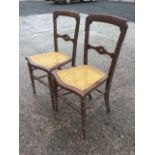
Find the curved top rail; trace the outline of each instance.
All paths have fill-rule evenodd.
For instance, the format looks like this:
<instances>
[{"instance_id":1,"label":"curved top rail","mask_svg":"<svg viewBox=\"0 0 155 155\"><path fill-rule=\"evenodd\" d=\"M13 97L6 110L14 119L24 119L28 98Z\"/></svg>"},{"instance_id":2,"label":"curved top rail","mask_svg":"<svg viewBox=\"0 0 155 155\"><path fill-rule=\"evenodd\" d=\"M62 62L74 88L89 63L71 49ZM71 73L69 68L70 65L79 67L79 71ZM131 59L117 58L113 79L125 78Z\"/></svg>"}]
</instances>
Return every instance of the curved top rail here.
<instances>
[{"instance_id":1,"label":"curved top rail","mask_svg":"<svg viewBox=\"0 0 155 155\"><path fill-rule=\"evenodd\" d=\"M59 16L63 16L72 17L76 19L77 20L81 19L80 18L80 16L78 12L68 11L56 11L52 13L54 14L52 15L56 18Z\"/></svg>"},{"instance_id":2,"label":"curved top rail","mask_svg":"<svg viewBox=\"0 0 155 155\"><path fill-rule=\"evenodd\" d=\"M97 15L89 15L86 20L87 22L87 23L91 24L93 22L103 22L118 26L122 29L123 28L127 28L127 20L123 18L111 15L99 15L95 14Z\"/></svg>"}]
</instances>

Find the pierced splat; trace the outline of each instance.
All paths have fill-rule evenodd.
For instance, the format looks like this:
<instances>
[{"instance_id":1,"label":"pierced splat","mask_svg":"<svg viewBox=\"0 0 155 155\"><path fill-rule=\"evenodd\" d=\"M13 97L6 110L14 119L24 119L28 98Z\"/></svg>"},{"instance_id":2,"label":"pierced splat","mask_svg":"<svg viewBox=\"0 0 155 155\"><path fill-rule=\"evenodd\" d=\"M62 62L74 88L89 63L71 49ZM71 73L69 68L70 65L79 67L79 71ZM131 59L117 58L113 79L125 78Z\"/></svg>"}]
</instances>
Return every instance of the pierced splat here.
<instances>
[{"instance_id":1,"label":"pierced splat","mask_svg":"<svg viewBox=\"0 0 155 155\"><path fill-rule=\"evenodd\" d=\"M58 38L62 38L66 41L72 41L73 43L74 39L70 38L70 36L66 34L62 35L58 34L57 35Z\"/></svg>"},{"instance_id":2,"label":"pierced splat","mask_svg":"<svg viewBox=\"0 0 155 155\"><path fill-rule=\"evenodd\" d=\"M103 46L93 46L89 44L88 45L88 49L92 49L96 50L99 54L107 54L112 58L114 54L113 53L109 53Z\"/></svg>"}]
</instances>

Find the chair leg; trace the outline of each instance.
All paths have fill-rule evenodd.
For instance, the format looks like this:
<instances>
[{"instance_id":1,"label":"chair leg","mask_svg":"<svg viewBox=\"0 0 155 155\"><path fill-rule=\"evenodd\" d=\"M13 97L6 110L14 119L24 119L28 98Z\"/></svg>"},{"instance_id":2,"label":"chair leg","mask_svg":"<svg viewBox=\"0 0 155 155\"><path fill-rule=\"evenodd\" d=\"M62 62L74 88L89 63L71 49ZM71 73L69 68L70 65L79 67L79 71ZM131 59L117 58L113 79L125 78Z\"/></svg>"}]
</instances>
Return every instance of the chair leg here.
<instances>
[{"instance_id":1,"label":"chair leg","mask_svg":"<svg viewBox=\"0 0 155 155\"><path fill-rule=\"evenodd\" d=\"M110 113L109 98L109 92L107 92L104 94L105 104L106 108L108 113Z\"/></svg>"},{"instance_id":2,"label":"chair leg","mask_svg":"<svg viewBox=\"0 0 155 155\"><path fill-rule=\"evenodd\" d=\"M55 106L54 97L55 97L54 93L53 80L52 76L49 72L48 74L48 80L50 93L51 100L52 104L53 110L55 110Z\"/></svg>"},{"instance_id":3,"label":"chair leg","mask_svg":"<svg viewBox=\"0 0 155 155\"><path fill-rule=\"evenodd\" d=\"M83 139L87 138L86 137L86 112L85 105L84 98L81 98L81 115L82 127Z\"/></svg>"},{"instance_id":4,"label":"chair leg","mask_svg":"<svg viewBox=\"0 0 155 155\"><path fill-rule=\"evenodd\" d=\"M32 86L33 90L33 93L36 94L35 84L34 81L33 70L31 65L29 64L28 63L29 72Z\"/></svg>"},{"instance_id":5,"label":"chair leg","mask_svg":"<svg viewBox=\"0 0 155 155\"><path fill-rule=\"evenodd\" d=\"M92 95L90 94L88 94L89 99L91 100L92 99Z\"/></svg>"},{"instance_id":6,"label":"chair leg","mask_svg":"<svg viewBox=\"0 0 155 155\"><path fill-rule=\"evenodd\" d=\"M54 99L55 103L55 108L57 109L55 109L58 113L58 101L57 88L57 84L55 80L53 80L54 88L54 93L55 101Z\"/></svg>"}]
</instances>

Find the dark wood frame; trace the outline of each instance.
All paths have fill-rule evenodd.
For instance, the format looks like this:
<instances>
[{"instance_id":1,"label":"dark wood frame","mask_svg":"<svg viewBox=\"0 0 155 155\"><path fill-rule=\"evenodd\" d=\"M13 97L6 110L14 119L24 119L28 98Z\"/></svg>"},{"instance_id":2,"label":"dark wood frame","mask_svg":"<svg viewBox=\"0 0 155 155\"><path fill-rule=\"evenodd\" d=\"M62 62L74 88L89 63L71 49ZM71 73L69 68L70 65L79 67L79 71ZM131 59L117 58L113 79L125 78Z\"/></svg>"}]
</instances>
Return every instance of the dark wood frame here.
<instances>
[{"instance_id":1,"label":"dark wood frame","mask_svg":"<svg viewBox=\"0 0 155 155\"><path fill-rule=\"evenodd\" d=\"M58 97L60 97L64 99L65 103L66 103L79 113L81 114L82 126L83 136L84 140L86 136L86 111L85 98L88 94L91 99L91 94L90 94L93 90L97 90L101 95L102 97L104 94L105 103L108 114L110 112L109 99L110 90L113 77L121 47L127 31L127 27L128 27L126 19L120 18L120 17L104 15L90 15L86 18L85 35L84 54L84 65L87 65L88 63L88 51L89 49L93 49L97 51L100 54L104 54L109 55L112 60L111 63L109 71L107 77L105 77L100 80L96 83L91 86L91 87L84 91L81 91L73 87L62 82L59 77L57 73L57 71L52 72L54 79L54 90L55 96L54 100L56 108L56 111L58 111ZM92 22L102 22L106 23L111 24L120 28L120 33L115 49L113 53L108 52L103 46L96 46L96 47L89 44L89 40L90 26ZM60 87L66 90L79 96L81 101L81 112L74 107L66 98L64 98L62 94L61 95L58 89L56 88ZM97 88L99 86L104 83L105 81L106 83L105 88L104 92L103 92Z\"/></svg>"},{"instance_id":2,"label":"dark wood frame","mask_svg":"<svg viewBox=\"0 0 155 155\"><path fill-rule=\"evenodd\" d=\"M72 56L71 59L68 60L53 67L49 69L47 68L36 64L31 61L30 57L26 57L26 58L28 65L30 76L31 81L33 90L33 93L36 94L35 82L34 81L36 80L41 83L48 87L49 87L52 104L53 110L55 110L54 98L53 85L53 78L51 75L51 71L55 70L56 69L61 69L59 68L71 62L71 66L75 66L76 62L76 55L77 45L78 37L80 22L80 17L79 13L75 12L67 11L56 11L53 13L54 35L54 44L55 52L58 52L58 38L61 38L65 40L66 41L71 41L73 44ZM60 16L64 16L74 18L76 22L74 36L72 39L68 34L64 34L62 35L58 34L57 29L57 18ZM38 77L33 74L34 69L35 70L41 70L45 72L47 74L39 77ZM48 84L47 84L40 79L47 77L48 79Z\"/></svg>"}]
</instances>

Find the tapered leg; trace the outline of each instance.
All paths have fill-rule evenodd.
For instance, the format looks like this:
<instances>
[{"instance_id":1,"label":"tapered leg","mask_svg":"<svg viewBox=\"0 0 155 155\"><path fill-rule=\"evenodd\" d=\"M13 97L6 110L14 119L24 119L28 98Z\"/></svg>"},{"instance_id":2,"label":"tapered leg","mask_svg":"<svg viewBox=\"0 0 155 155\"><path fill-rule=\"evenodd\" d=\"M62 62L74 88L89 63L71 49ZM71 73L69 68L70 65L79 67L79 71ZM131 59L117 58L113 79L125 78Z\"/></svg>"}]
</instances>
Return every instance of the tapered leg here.
<instances>
[{"instance_id":1,"label":"tapered leg","mask_svg":"<svg viewBox=\"0 0 155 155\"><path fill-rule=\"evenodd\" d=\"M109 99L109 92L107 92L104 94L105 104L108 114L110 112Z\"/></svg>"},{"instance_id":2,"label":"tapered leg","mask_svg":"<svg viewBox=\"0 0 155 155\"><path fill-rule=\"evenodd\" d=\"M48 80L50 93L52 104L53 110L55 110L55 106L54 97L54 93L53 80L52 76L49 72L48 74Z\"/></svg>"},{"instance_id":3,"label":"tapered leg","mask_svg":"<svg viewBox=\"0 0 155 155\"><path fill-rule=\"evenodd\" d=\"M86 112L85 105L84 98L81 98L81 115L82 127L83 139L87 138L86 137Z\"/></svg>"},{"instance_id":4,"label":"tapered leg","mask_svg":"<svg viewBox=\"0 0 155 155\"><path fill-rule=\"evenodd\" d=\"M28 63L29 72L32 86L33 90L33 93L36 94L35 83L34 83L33 70L31 65L29 64Z\"/></svg>"}]
</instances>

